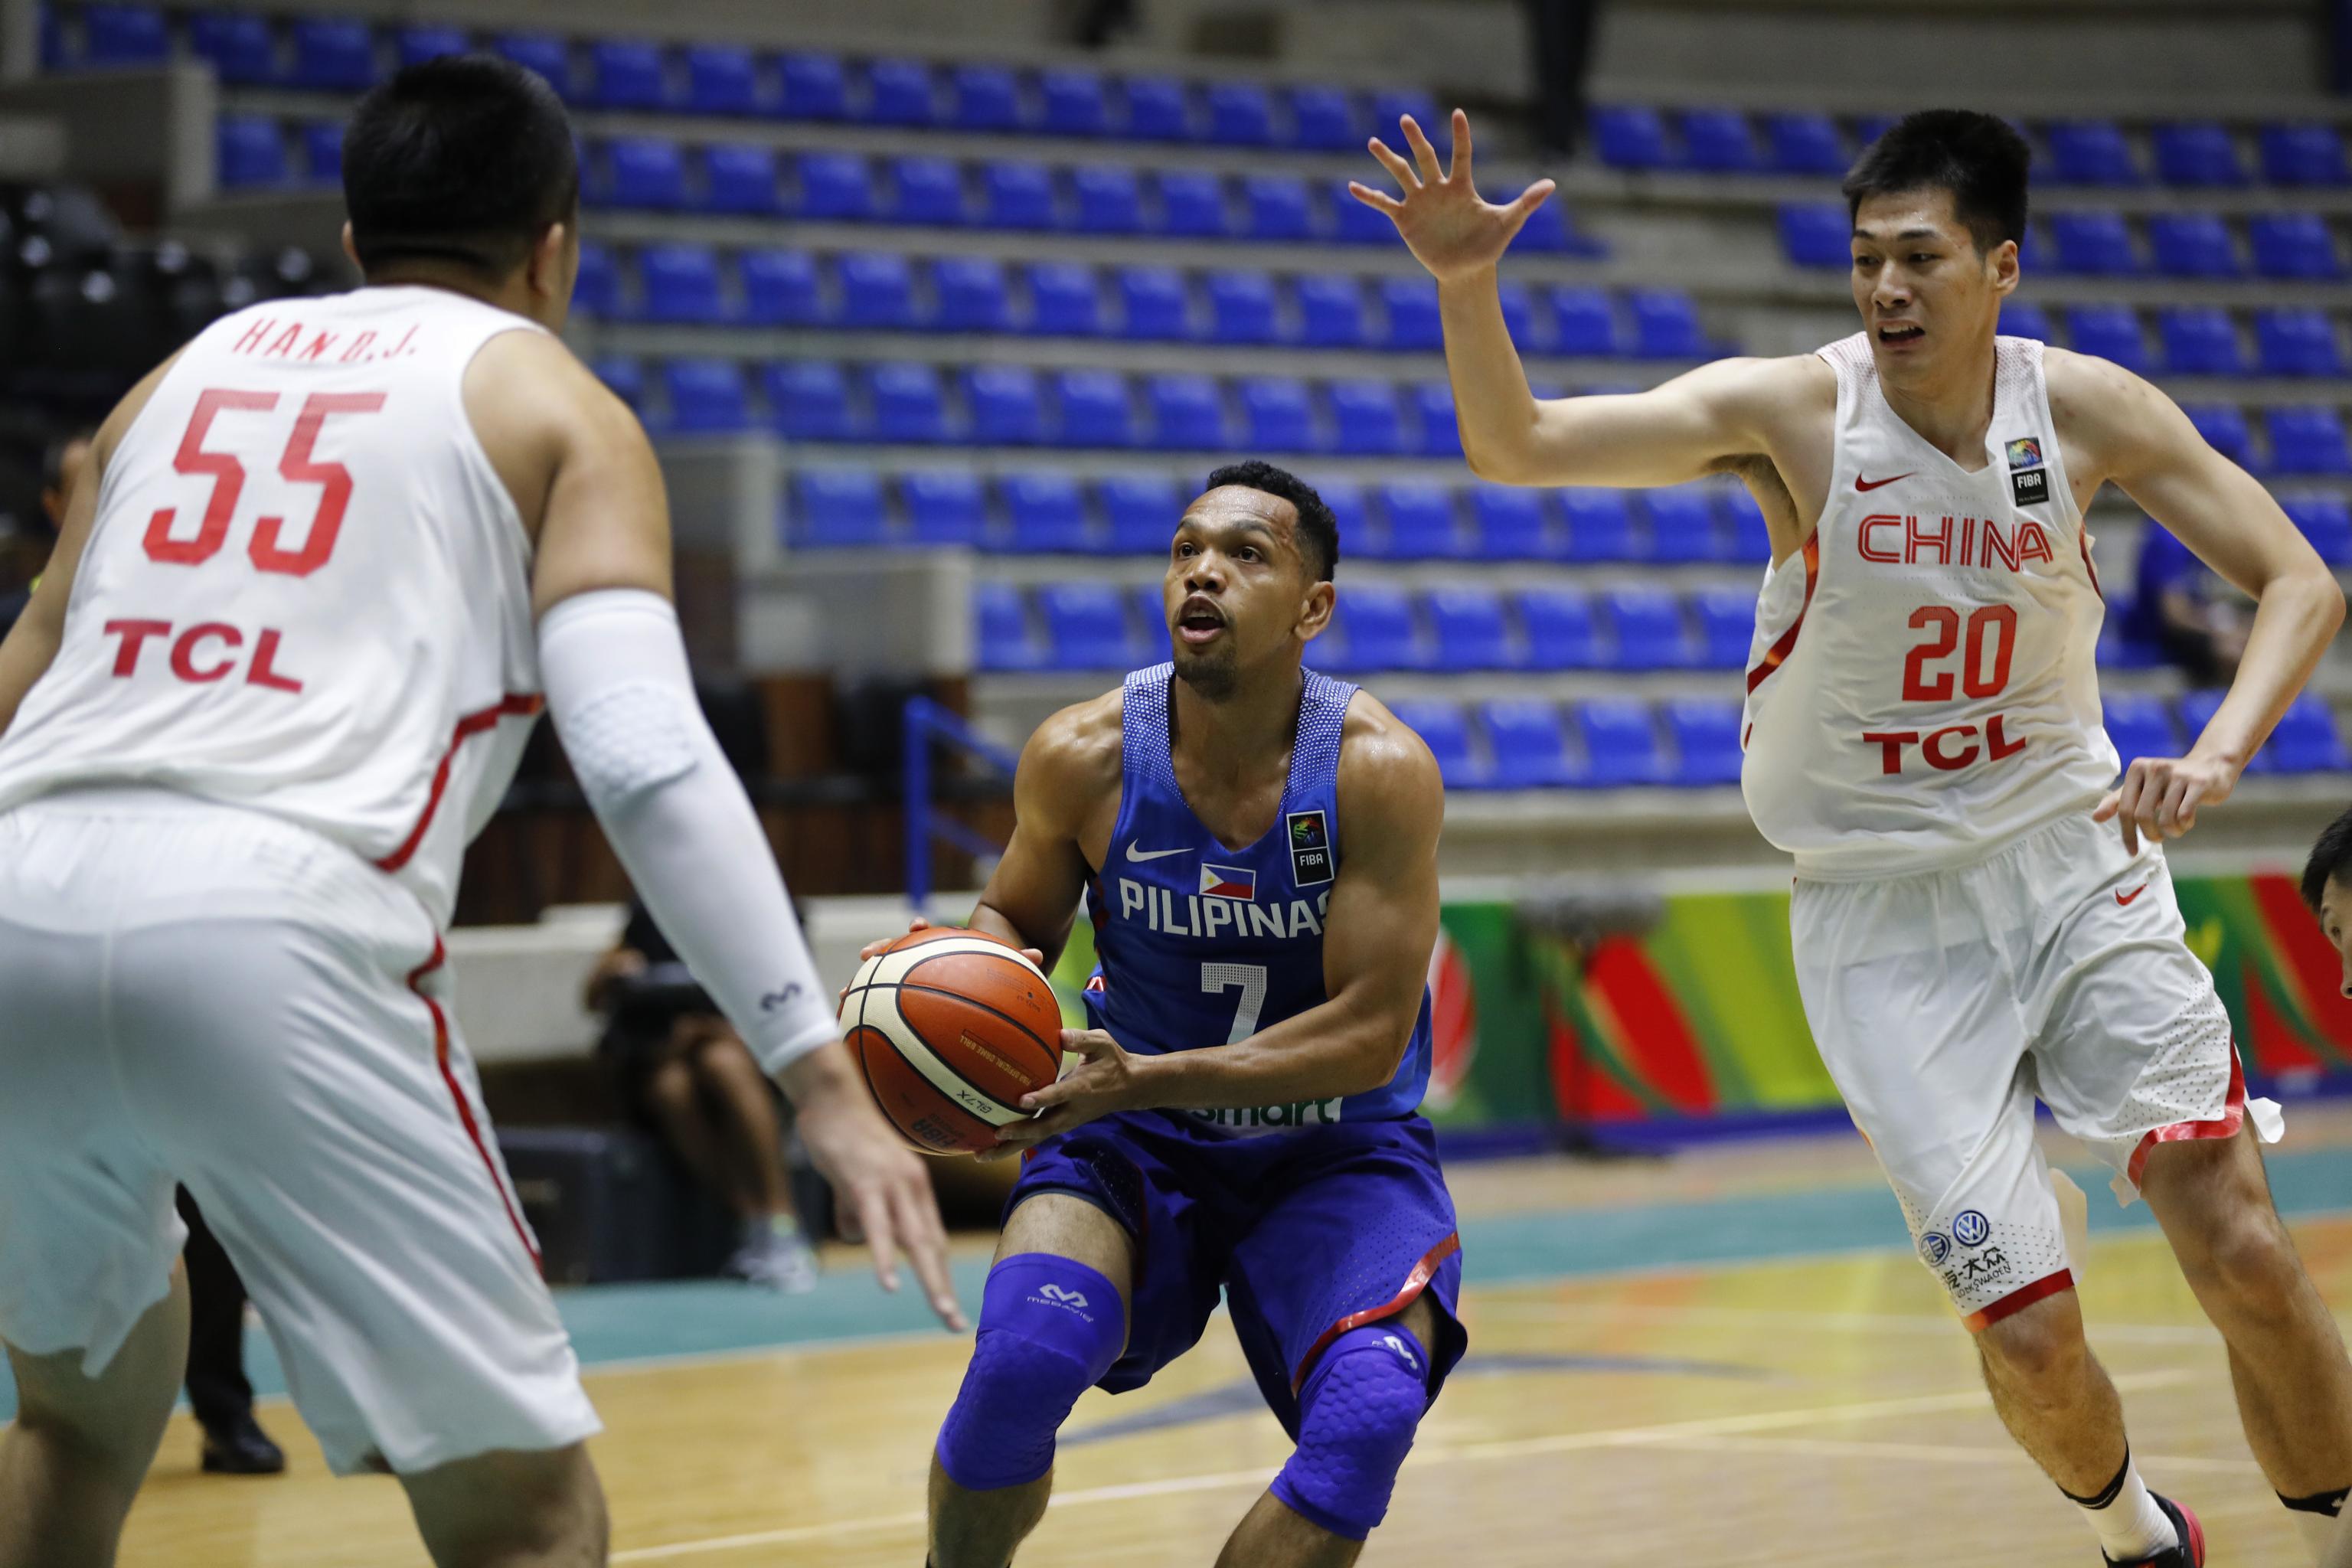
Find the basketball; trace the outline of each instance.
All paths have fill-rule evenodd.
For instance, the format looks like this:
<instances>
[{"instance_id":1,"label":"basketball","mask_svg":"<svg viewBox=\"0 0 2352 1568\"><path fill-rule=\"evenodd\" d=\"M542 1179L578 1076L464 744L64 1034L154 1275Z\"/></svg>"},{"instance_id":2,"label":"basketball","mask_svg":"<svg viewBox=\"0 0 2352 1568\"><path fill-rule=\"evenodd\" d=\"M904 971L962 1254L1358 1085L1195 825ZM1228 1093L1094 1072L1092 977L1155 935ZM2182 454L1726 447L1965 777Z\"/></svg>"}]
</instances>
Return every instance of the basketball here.
<instances>
[{"instance_id":1,"label":"basketball","mask_svg":"<svg viewBox=\"0 0 2352 1568\"><path fill-rule=\"evenodd\" d=\"M994 937L960 928L911 932L864 964L845 994L840 1016L845 1036L886 1116L915 1150L932 1154L973 1153L995 1147L995 1129L1024 1117L1018 1099L1055 1080L1060 1067L1061 1009L1045 974L1019 950Z\"/></svg>"}]
</instances>

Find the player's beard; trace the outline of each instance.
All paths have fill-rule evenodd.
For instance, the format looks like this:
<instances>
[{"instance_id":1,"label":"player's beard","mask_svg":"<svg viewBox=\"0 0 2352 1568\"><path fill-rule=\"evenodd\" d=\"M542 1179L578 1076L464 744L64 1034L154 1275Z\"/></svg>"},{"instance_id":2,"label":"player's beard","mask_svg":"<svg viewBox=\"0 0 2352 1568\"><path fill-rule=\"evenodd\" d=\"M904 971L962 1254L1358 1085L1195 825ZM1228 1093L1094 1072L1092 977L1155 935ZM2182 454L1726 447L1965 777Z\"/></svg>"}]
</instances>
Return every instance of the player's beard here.
<instances>
[{"instance_id":1,"label":"player's beard","mask_svg":"<svg viewBox=\"0 0 2352 1568\"><path fill-rule=\"evenodd\" d=\"M1187 651L1180 646L1173 650L1174 673L1205 700L1219 704L1232 698L1239 686L1238 656L1229 634L1209 651L1198 653Z\"/></svg>"}]
</instances>

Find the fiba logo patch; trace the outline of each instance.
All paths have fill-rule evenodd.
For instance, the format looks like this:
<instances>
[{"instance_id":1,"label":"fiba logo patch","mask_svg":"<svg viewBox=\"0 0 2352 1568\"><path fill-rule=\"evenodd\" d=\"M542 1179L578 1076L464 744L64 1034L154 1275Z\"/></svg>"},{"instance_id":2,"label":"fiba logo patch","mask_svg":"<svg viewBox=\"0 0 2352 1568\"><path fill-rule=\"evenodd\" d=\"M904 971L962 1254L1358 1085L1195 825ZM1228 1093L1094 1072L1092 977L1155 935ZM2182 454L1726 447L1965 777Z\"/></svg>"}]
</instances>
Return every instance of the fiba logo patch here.
<instances>
[{"instance_id":1,"label":"fiba logo patch","mask_svg":"<svg viewBox=\"0 0 2352 1568\"><path fill-rule=\"evenodd\" d=\"M1950 1230L1952 1240L1965 1247L1973 1248L1980 1246L1990 1238L1990 1223L1981 1213L1973 1209L1960 1212L1952 1221Z\"/></svg>"},{"instance_id":2,"label":"fiba logo patch","mask_svg":"<svg viewBox=\"0 0 2352 1568\"><path fill-rule=\"evenodd\" d=\"M1324 811L1319 809L1287 814L1286 820L1289 845L1293 858L1294 885L1300 888L1331 883L1335 877L1328 824Z\"/></svg>"},{"instance_id":3,"label":"fiba logo patch","mask_svg":"<svg viewBox=\"0 0 2352 1568\"><path fill-rule=\"evenodd\" d=\"M2033 437L2021 437L2005 443L2014 505L2021 506L2040 504L2049 500L2049 474L2039 441Z\"/></svg>"},{"instance_id":4,"label":"fiba logo patch","mask_svg":"<svg viewBox=\"0 0 2352 1568\"><path fill-rule=\"evenodd\" d=\"M1924 1259L1932 1267L1940 1266L1950 1254L1950 1243L1943 1234L1931 1231L1922 1235L1919 1241L1919 1250Z\"/></svg>"}]
</instances>

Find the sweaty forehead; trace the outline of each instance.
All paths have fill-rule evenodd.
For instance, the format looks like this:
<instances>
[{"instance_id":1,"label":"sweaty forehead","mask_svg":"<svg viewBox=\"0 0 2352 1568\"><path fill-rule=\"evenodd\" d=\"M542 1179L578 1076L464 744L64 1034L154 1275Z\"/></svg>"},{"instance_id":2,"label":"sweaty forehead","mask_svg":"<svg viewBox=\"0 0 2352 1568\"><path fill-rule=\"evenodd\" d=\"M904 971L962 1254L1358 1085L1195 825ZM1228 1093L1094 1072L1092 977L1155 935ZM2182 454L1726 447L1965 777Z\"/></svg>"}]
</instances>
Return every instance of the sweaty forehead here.
<instances>
[{"instance_id":1,"label":"sweaty forehead","mask_svg":"<svg viewBox=\"0 0 2352 1568\"><path fill-rule=\"evenodd\" d=\"M1854 232L1883 240L1914 231L1929 230L1955 238L1965 238L1967 232L1957 217L1952 193L1941 188L1925 188L1871 195L1863 199L1854 216Z\"/></svg>"},{"instance_id":2,"label":"sweaty forehead","mask_svg":"<svg viewBox=\"0 0 2352 1568\"><path fill-rule=\"evenodd\" d=\"M1183 522L1205 529L1223 530L1259 525L1270 530L1279 542L1293 543L1297 514L1289 501L1265 492L1240 486L1224 486L1205 492L1192 502L1184 514Z\"/></svg>"}]
</instances>

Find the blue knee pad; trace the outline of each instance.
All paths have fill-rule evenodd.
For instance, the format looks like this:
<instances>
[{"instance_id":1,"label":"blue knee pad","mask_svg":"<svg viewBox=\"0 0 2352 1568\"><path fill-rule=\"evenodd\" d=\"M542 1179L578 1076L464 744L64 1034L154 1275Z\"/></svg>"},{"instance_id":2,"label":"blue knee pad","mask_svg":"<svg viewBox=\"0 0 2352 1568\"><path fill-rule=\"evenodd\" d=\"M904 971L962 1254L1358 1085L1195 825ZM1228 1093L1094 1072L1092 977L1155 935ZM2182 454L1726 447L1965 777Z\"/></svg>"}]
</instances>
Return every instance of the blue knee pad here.
<instances>
[{"instance_id":1,"label":"blue knee pad","mask_svg":"<svg viewBox=\"0 0 2352 1568\"><path fill-rule=\"evenodd\" d=\"M1121 1353L1125 1334L1125 1309L1111 1280L1090 1268L1051 1254L1029 1253L1005 1258L992 1269L985 1285L974 1350L961 1389L940 1434L935 1452L949 1478L966 1490L995 1489L1027 1484L1045 1475L1052 1467L1056 1432L1081 1393L1102 1378Z\"/></svg>"},{"instance_id":2,"label":"blue knee pad","mask_svg":"<svg viewBox=\"0 0 2352 1568\"><path fill-rule=\"evenodd\" d=\"M1384 1519L1397 1472L1412 1445L1418 1422L1427 1408L1429 1356L1415 1336L1391 1321L1350 1331L1334 1341L1318 1360L1301 1389L1297 1448L1273 1483L1273 1494L1307 1521L1338 1536L1360 1542Z\"/></svg>"}]
</instances>

